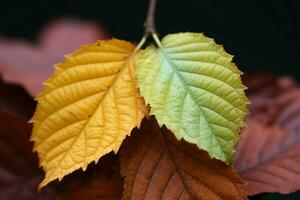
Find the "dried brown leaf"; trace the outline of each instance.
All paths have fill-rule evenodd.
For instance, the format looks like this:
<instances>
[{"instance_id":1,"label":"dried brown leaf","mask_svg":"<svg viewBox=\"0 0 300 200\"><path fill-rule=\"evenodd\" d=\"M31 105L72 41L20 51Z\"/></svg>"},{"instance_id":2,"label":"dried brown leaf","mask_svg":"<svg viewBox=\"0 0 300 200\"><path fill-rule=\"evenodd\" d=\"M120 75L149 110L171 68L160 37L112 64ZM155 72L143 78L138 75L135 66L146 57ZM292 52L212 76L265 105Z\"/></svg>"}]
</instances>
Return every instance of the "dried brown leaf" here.
<instances>
[{"instance_id":1,"label":"dried brown leaf","mask_svg":"<svg viewBox=\"0 0 300 200\"><path fill-rule=\"evenodd\" d=\"M31 153L32 145L29 141L29 139L31 128L25 120L9 112L0 110L0 200L19 200L44 199L52 199L54 193L50 188L39 194L36 189L42 177L42 171L38 167L37 157Z\"/></svg>"},{"instance_id":2,"label":"dried brown leaf","mask_svg":"<svg viewBox=\"0 0 300 200\"><path fill-rule=\"evenodd\" d=\"M33 114L35 106L35 102L25 90L20 86L12 84L4 83L0 78L0 109L3 110L10 111L18 115L27 119L31 118Z\"/></svg>"},{"instance_id":3,"label":"dried brown leaf","mask_svg":"<svg viewBox=\"0 0 300 200\"><path fill-rule=\"evenodd\" d=\"M265 192L272 192L289 193L298 190L300 187L300 132L288 131L279 126L279 124L267 125L264 124L259 121L248 121L248 128L243 131L242 136L237 148L237 152L234 166L237 168L240 175L247 183L246 189L249 195L252 195Z\"/></svg>"},{"instance_id":4,"label":"dried brown leaf","mask_svg":"<svg viewBox=\"0 0 300 200\"><path fill-rule=\"evenodd\" d=\"M116 156L109 155L100 160L99 164L91 166L86 172L78 171L62 182L57 181L44 189L40 192L36 190L42 178L43 174L42 170L38 168L37 156L32 153L32 143L29 142L29 138L31 131L31 126L22 118L12 113L6 111L0 110L0 200L26 200L39 199L48 200L53 199L62 200L66 199L79 200L83 199L116 200L121 199L123 186L122 180L120 176L118 162Z\"/></svg>"},{"instance_id":5,"label":"dried brown leaf","mask_svg":"<svg viewBox=\"0 0 300 200\"><path fill-rule=\"evenodd\" d=\"M77 171L73 174L67 177L60 183L60 187L58 187L59 193L56 200L70 200L68 199L77 200L87 199L90 200L119 200L122 198L123 186L123 181L121 177L119 168L118 161L115 155L109 154L101 159L97 165L88 166L90 167L86 172L81 171Z\"/></svg>"},{"instance_id":6,"label":"dried brown leaf","mask_svg":"<svg viewBox=\"0 0 300 200\"><path fill-rule=\"evenodd\" d=\"M270 76L266 74L258 74L254 75L249 75L244 78L244 80L249 89L246 91L251 103L248 108L252 114L246 117L251 120L253 119L260 120L264 123L277 123L276 119L286 107L296 98L300 97L300 88L292 78L288 76L283 76L277 79L275 79Z\"/></svg>"},{"instance_id":7,"label":"dried brown leaf","mask_svg":"<svg viewBox=\"0 0 300 200\"><path fill-rule=\"evenodd\" d=\"M206 152L198 150L195 146L182 141L178 142L170 132L165 128L159 129L155 122L153 121L144 121L140 130L136 130L125 142L121 149L120 155L121 169L121 174L125 177L124 184L124 194L123 199L139 200L144 199L148 200L167 199L173 200L178 199L182 200L187 199L200 199L205 200L224 199L228 200L247 199L243 188L244 184L239 178L233 169L219 161L210 159Z\"/></svg>"},{"instance_id":8,"label":"dried brown leaf","mask_svg":"<svg viewBox=\"0 0 300 200\"><path fill-rule=\"evenodd\" d=\"M288 130L295 132L299 133L300 135L300 89L292 91L287 95L282 96L282 97L277 99L277 103L283 105L282 107L281 105L281 112L278 113L276 117L276 123L280 124L280 125Z\"/></svg>"}]
</instances>

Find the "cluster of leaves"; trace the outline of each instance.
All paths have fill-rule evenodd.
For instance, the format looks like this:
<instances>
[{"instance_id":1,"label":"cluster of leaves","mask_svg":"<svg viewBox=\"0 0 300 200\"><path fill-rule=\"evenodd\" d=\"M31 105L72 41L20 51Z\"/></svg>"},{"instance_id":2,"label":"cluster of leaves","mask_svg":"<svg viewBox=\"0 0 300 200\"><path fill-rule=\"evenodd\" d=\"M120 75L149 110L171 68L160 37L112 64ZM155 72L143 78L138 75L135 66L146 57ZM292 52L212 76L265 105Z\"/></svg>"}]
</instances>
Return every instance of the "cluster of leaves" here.
<instances>
[{"instance_id":1,"label":"cluster of leaves","mask_svg":"<svg viewBox=\"0 0 300 200\"><path fill-rule=\"evenodd\" d=\"M160 41L154 33L153 37L158 47L150 46L144 50L140 50L141 44L135 48L131 43L117 39L103 40L82 47L78 50L66 56L65 61L56 65L55 73L45 83L45 87L36 98L38 102L35 114L31 120L34 124L31 139L34 143L34 150L38 152L40 164L46 172L46 176L40 187L44 186L56 179L60 180L66 175L80 168L86 170L88 164L94 161L97 163L102 156L112 151L117 153L123 141L135 127L139 128L143 118L148 116L148 104L150 108L150 115L154 115L160 127L164 125L172 131L178 140L183 139L208 152L211 158L216 158L230 164L233 160L234 147L238 141L240 128L244 123L244 116L248 112L245 105L249 102L244 93L245 86L241 83L239 70L232 62L232 56L227 53L211 39L199 33L180 33L167 35ZM144 100L139 93L138 86L140 90Z\"/></svg>"},{"instance_id":2,"label":"cluster of leaves","mask_svg":"<svg viewBox=\"0 0 300 200\"><path fill-rule=\"evenodd\" d=\"M239 72L231 62L231 57L207 38L200 36L208 46L195 44L200 35L190 43L184 39L170 35L162 43L160 49L149 47L140 56L139 65L145 67L138 69L138 76L147 78L140 83L141 92L151 106L151 112L156 118L145 119L141 124L140 129L134 129L129 137L123 143L117 155L109 154L101 158L98 165L92 164L85 173L77 171L60 182L53 182L37 195L36 188L43 175L38 167L36 154L31 153L31 144L28 140L32 128L26 121L32 114L35 102L19 87L0 83L0 169L1 199L80 199L84 196L89 199L247 199L247 195L252 195L264 192L272 192L289 193L300 188L299 157L300 147L299 127L300 123L298 114L300 93L299 87L289 78L285 77L278 79L263 75L250 77L245 77L245 83L249 87L248 94L252 103L249 108L252 114L247 118L248 128L243 129L242 136L237 148L234 166L238 172L232 167L209 157L215 157L230 164L232 152L227 152L226 156L217 153L221 150L205 148L209 142L202 144L189 139L184 131L186 127L193 131L190 127L197 118L193 119L192 114L205 110L204 105L198 110L193 106L189 107L191 96L186 95L178 76L173 76L172 67L168 63L170 59L176 64L176 69L180 68L183 80L190 80L189 84L218 94L218 90L212 87L222 88L226 84L220 85L211 84L208 80L198 82L194 75L197 71L197 62L202 62L202 76L212 75L228 83L240 92L237 97L228 95L234 92L230 89L221 90L226 94L219 94L238 108L229 119L237 119L234 135L238 134L238 129L246 110L240 101L232 102L231 98L245 100L242 92L244 88L239 82ZM147 111L133 84L135 63L131 53L135 49L129 43L114 40L109 42L102 42L87 46L68 57L67 61L58 66L55 74L48 82L46 88L38 98L46 100L39 106L45 106L48 110L42 110L40 116L45 117L70 103L91 94L92 98L58 114L42 130L47 138L52 131L71 123L70 116L76 121L80 117L102 116L94 115L95 107L102 95L100 90L107 90L107 84L114 86L111 94L127 100L122 102L123 107L118 107L124 115L120 115L124 121L119 140L107 148L85 158L80 167L86 167L90 159L95 160L112 150L117 151L126 135L130 134L131 129L138 125ZM94 71L85 71L81 68L68 74L64 73L66 68L72 67L72 63L81 64L109 63L109 67L115 69L114 73L123 75L118 80L111 82L110 70L103 70L108 73L105 80L96 76L92 78ZM39 151L40 157L45 155L45 164L49 161L47 155L51 148L71 135L59 134L59 137L49 142ZM64 166L60 169L58 177L62 177L71 171L68 165L82 157L79 145ZM110 112L96 111L102 113L114 124L118 102L105 101L105 95L101 102L113 108ZM201 90L200 100L208 99L217 110L221 102ZM189 117L183 116L181 123L184 129L178 129L178 107L189 113ZM97 138L91 137L85 153L94 152L93 144L98 144ZM212 64L219 66L219 62L226 63L224 68L231 69L224 72L218 67L210 71ZM82 81L86 79L93 81L80 87L72 87L76 81ZM98 124L92 124L86 134L100 131ZM162 110L161 103L163 99L169 105L168 109ZM102 57L98 52L94 52L98 48L106 49ZM198 60L200 50L209 53ZM66 149L57 149L52 156L58 155ZM129 113L137 120L125 120ZM72 130L76 137L80 124ZM185 41L184 47L171 46ZM90 57L79 56L89 50ZM187 96L185 101L175 104L183 96ZM66 85L65 90L54 92L58 88ZM165 86L169 86L169 94L165 96ZM124 59L128 59L127 68L123 67ZM244 189L245 183L239 178L238 173L246 182L246 193ZM210 52L218 53L218 61ZM107 50L117 51L107 56ZM52 92L52 97L48 99L44 96ZM110 126L109 131L114 134L115 129ZM40 83L40 80L30 79L34 83ZM234 137L232 147L239 137ZM49 168L57 167L56 161ZM27 87L26 80L19 79ZM205 134L212 137L216 132ZM127 94L131 94L136 98L129 98ZM184 71L187 64L190 71ZM190 89L191 94L199 94ZM136 107L127 107L135 103ZM164 126L165 123L173 133ZM64 96L66 91L71 95ZM81 137L89 136L81 133ZM10 63L0 63L3 66ZM61 122L56 122L58 116ZM202 127L208 124L202 122ZM178 141L179 137L186 139ZM123 48L115 47L120 44ZM208 112L215 118L214 113ZM239 110L245 111L239 114ZM79 141L85 139L79 137Z\"/></svg>"},{"instance_id":3,"label":"cluster of leaves","mask_svg":"<svg viewBox=\"0 0 300 200\"><path fill-rule=\"evenodd\" d=\"M87 199L120 200L124 194L123 199L164 199L168 197L172 199L185 199L201 197L203 199L245 199L244 190L244 183L239 178L232 167L227 166L219 161L210 159L207 153L184 141L178 142L174 137L164 126L161 130L153 119L144 121L140 130L135 129L130 137L126 139L117 155L110 154L102 158L99 164L89 166L86 172L77 171L60 182L56 181L37 193L36 188L43 176L43 172L38 168L37 155L31 153L32 144L28 141L31 131L31 126L27 122L28 117L32 114L34 107L34 101L18 86L1 83L0 109L0 185L0 199L79 199L84 195ZM299 108L300 88L290 78L286 77L275 79L265 75L245 76L245 82L249 87L248 94L252 102L250 109L252 113L247 119L248 127L242 131L242 136L238 146L234 166L246 183L246 191L248 195L258 194L264 192L271 192L290 193L300 188L299 157L300 148L299 141ZM27 109L23 110L26 104Z\"/></svg>"}]
</instances>

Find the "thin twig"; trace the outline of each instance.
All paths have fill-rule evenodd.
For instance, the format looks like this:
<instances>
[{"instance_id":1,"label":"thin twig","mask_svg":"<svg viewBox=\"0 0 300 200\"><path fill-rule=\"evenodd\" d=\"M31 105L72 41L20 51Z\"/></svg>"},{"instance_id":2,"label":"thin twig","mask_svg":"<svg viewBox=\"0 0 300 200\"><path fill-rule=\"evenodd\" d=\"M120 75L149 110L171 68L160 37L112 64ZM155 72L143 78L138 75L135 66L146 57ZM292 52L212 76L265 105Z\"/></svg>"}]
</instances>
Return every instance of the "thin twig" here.
<instances>
[{"instance_id":1,"label":"thin twig","mask_svg":"<svg viewBox=\"0 0 300 200\"><path fill-rule=\"evenodd\" d=\"M156 4L156 0L149 0L149 5L148 12L145 24L144 23L145 31L145 35L148 36L153 34L156 33L155 22L155 12Z\"/></svg>"}]
</instances>

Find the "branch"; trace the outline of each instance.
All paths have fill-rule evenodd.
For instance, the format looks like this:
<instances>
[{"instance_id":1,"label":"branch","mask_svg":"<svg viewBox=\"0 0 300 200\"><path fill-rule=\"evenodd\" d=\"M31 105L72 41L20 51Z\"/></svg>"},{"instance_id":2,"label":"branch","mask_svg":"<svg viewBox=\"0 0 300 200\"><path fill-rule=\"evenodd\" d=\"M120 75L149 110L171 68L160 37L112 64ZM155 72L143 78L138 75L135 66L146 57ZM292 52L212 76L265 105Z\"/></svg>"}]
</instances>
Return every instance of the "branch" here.
<instances>
[{"instance_id":1,"label":"branch","mask_svg":"<svg viewBox=\"0 0 300 200\"><path fill-rule=\"evenodd\" d=\"M156 4L156 0L149 0L149 5L148 12L145 24L144 23L145 31L145 35L148 36L153 34L156 33L155 22L155 12Z\"/></svg>"}]
</instances>

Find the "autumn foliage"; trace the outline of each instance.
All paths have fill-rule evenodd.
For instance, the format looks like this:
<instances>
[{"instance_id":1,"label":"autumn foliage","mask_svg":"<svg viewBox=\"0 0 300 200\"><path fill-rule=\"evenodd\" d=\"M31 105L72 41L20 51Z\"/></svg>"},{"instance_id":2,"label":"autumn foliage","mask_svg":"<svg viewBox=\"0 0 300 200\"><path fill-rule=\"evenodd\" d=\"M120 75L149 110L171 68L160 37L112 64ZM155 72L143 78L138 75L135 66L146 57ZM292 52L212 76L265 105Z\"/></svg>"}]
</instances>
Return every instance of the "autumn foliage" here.
<instances>
[{"instance_id":1,"label":"autumn foliage","mask_svg":"<svg viewBox=\"0 0 300 200\"><path fill-rule=\"evenodd\" d=\"M60 181L55 181L46 186L38 194L37 189L45 174L39 167L37 153L32 153L33 143L29 141L32 130L31 124L27 123L34 111L36 105L33 99L21 86L32 94L36 94L42 81L38 75L35 79L25 79L11 80L7 66L16 66L14 73L20 77L25 76L21 70L23 63L46 63L50 67L48 57L35 57L39 53L35 52L26 57L19 57L16 62L0 53L0 70L6 81L0 81L0 199L76 199L92 199L107 200L130 199L134 200L179 199L183 200L194 199L212 200L216 199L237 200L247 199L247 196L268 192L290 193L300 189L300 87L294 80L287 76L275 78L267 74L246 75L242 77L244 83L248 88L246 93L252 103L248 107L251 113L246 119L247 127L242 129L240 139L237 146L233 165L228 165L220 160L211 157L205 150L200 150L198 144L192 144L184 140L180 140L165 126L160 126L154 117L145 117L141 123L140 128L135 128L147 113L143 110L141 116L136 108L134 125L126 124L133 131L124 130L122 137L123 143L119 142L102 153L100 159L92 156L94 161L99 159L98 164L92 163L87 166L87 161L82 161L80 167L87 168L87 171L77 170ZM113 51L125 51L120 53L114 74L122 73L119 80L124 82L114 82L109 79L99 80L102 85L113 84L118 88L127 83L128 79L134 79L132 72L134 65L126 70L120 72L126 59L130 59L128 52L134 51L134 47L127 43L114 41L119 45L117 49L109 43L95 43L95 48L111 49ZM59 38L62 34L54 35L49 28L43 41L66 41ZM30 45L17 45L10 49L11 53L18 52L27 52L32 50ZM137 97L136 93L132 92L131 104L141 105L145 103ZM0 52L7 47L0 39ZM82 114L83 118L95 114L91 109L89 113ZM46 73L41 77L48 77L49 71L41 69L40 73ZM126 107L122 112L126 114L133 111ZM87 34L87 40L95 38L93 34ZM66 84L57 79L57 87ZM93 26L85 30L100 31ZM41 95L37 99L51 92L51 85L50 89ZM103 104L111 105L111 101L106 101L104 96ZM41 116L46 119L48 113L41 112ZM75 32L73 40L80 41L75 35L81 36ZM22 86L9 84L10 80ZM104 111L98 112L114 118ZM95 50L90 46L83 50ZM62 127L70 122L66 121L62 123ZM240 109L245 105L239 102ZM95 97L94 104L100 100ZM51 142L45 146L50 149ZM113 149L117 154L109 153ZM113 106L112 113L117 113ZM95 143L94 137L89 142ZM83 94L86 88L82 88L82 95ZM52 134L45 132L47 137ZM65 62L62 67L69 64ZM108 59L107 56L100 59Z\"/></svg>"},{"instance_id":2,"label":"autumn foliage","mask_svg":"<svg viewBox=\"0 0 300 200\"><path fill-rule=\"evenodd\" d=\"M290 77L283 77L275 79L267 75L259 75L251 77L245 79L249 87L249 96L252 101L251 109L253 114L249 115L248 124L248 128L243 131L241 139L238 146L234 165L238 170L241 177L248 183L246 187L247 192L252 195L264 192L272 192L289 193L298 190L300 186L300 162L299 158L300 150L300 134L299 130L300 124L299 112L300 88Z\"/></svg>"}]
</instances>

